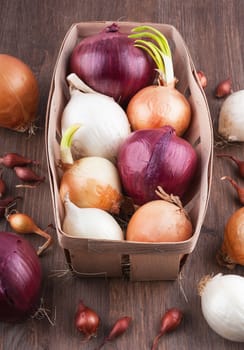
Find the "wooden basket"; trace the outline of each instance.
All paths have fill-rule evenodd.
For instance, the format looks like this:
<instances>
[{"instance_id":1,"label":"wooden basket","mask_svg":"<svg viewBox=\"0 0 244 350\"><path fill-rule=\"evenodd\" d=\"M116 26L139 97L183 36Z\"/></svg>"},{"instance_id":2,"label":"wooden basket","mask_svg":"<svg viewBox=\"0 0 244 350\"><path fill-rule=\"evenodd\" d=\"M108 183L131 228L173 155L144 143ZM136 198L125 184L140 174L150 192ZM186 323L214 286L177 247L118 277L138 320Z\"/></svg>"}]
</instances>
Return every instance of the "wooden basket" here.
<instances>
[{"instance_id":1,"label":"wooden basket","mask_svg":"<svg viewBox=\"0 0 244 350\"><path fill-rule=\"evenodd\" d=\"M111 22L89 22L73 24L67 33L61 46L54 71L50 89L46 118L46 148L52 201L59 244L63 248L70 267L81 277L95 276L108 277L125 277L134 281L157 280L172 280L176 279L187 255L192 252L196 245L204 219L209 199L212 170L213 144L213 132L210 113L205 95L200 85L195 68L185 43L178 31L171 25L151 23L119 22L120 31L129 34L132 27L144 24L153 26L162 32L168 39L172 50L175 75L179 81L177 88L186 95L191 105L193 115L191 125L185 137L196 149L199 159L199 171L195 187L190 200L187 204L187 209L191 217L194 227L194 234L189 240L177 243L144 243L76 238L70 236L62 231L62 224L64 216L64 209L59 196L59 186L61 175L60 170L57 165L60 158L59 147L61 128L60 124L62 112L67 102L68 90L66 81L67 69L67 63L73 48L82 38L98 33L105 27L111 24Z\"/></svg>"}]
</instances>

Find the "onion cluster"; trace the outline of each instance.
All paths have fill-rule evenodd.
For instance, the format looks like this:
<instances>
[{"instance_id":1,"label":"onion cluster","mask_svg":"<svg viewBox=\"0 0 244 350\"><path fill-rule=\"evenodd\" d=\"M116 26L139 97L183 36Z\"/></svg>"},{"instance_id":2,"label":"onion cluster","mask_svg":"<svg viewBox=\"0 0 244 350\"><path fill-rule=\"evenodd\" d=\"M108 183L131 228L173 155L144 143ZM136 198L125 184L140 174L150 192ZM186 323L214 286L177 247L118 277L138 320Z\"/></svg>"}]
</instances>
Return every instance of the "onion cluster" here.
<instances>
[{"instance_id":1,"label":"onion cluster","mask_svg":"<svg viewBox=\"0 0 244 350\"><path fill-rule=\"evenodd\" d=\"M74 48L69 61L68 73L72 72L67 78L70 86L71 98L64 110L62 118L61 162L64 170L60 183L60 196L65 208L65 215L63 229L67 235L73 232L75 236L85 237L84 226L72 219L72 214L78 211L82 213L88 209L87 216L94 215L94 223L108 227L115 227L110 218L96 211L90 212L95 208L106 212L119 220L127 197L133 202L133 209L127 219L126 239L131 241L172 242L187 240L191 237L193 230L191 220L184 210L181 202L190 188L198 167L198 158L195 149L183 136L191 121L191 107L187 99L175 87L176 80L173 73L172 57L166 38L154 28L148 26L135 28L135 34L128 36L119 32L117 24L112 24L102 32L84 39ZM155 59L155 50L165 50L161 56L168 58L164 64ZM158 84L153 85L155 71L154 60L159 74ZM108 239L118 239L118 226L114 232L110 232ZM156 43L162 43L158 49ZM149 45L145 38L151 40ZM143 35L143 40L137 38ZM92 239L97 237L92 233ZM132 74L136 66L137 70Z\"/></svg>"}]
</instances>

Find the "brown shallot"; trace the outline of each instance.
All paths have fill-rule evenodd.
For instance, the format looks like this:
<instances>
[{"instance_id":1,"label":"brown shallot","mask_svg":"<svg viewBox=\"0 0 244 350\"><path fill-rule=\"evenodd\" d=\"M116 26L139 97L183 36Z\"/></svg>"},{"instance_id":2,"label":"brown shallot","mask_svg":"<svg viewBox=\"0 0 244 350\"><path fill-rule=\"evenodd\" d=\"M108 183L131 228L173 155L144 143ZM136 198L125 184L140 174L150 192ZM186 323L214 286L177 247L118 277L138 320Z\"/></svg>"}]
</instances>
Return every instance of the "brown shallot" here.
<instances>
[{"instance_id":1,"label":"brown shallot","mask_svg":"<svg viewBox=\"0 0 244 350\"><path fill-rule=\"evenodd\" d=\"M224 157L228 158L234 162L237 166L238 168L239 174L243 179L244 177L244 160L241 160L234 156L229 154L225 154L226 153L222 154L217 154L217 157Z\"/></svg>"},{"instance_id":2,"label":"brown shallot","mask_svg":"<svg viewBox=\"0 0 244 350\"><path fill-rule=\"evenodd\" d=\"M182 311L177 308L172 308L166 311L161 320L161 326L160 330L158 334L154 339L153 344L151 348L151 350L156 350L158 345L159 340L164 334L172 331L176 329L182 321L183 315Z\"/></svg>"},{"instance_id":3,"label":"brown shallot","mask_svg":"<svg viewBox=\"0 0 244 350\"><path fill-rule=\"evenodd\" d=\"M13 168L16 166L22 166L30 164L39 164L39 162L27 158L17 153L9 152L11 153L7 153L2 157L0 157L0 164L1 164L8 168Z\"/></svg>"},{"instance_id":4,"label":"brown shallot","mask_svg":"<svg viewBox=\"0 0 244 350\"><path fill-rule=\"evenodd\" d=\"M21 180L25 182L32 182L39 183L44 181L45 180L45 176L38 176L36 173L36 172L29 168L24 166L16 166L13 168L17 177Z\"/></svg>"},{"instance_id":5,"label":"brown shallot","mask_svg":"<svg viewBox=\"0 0 244 350\"><path fill-rule=\"evenodd\" d=\"M198 72L197 70L197 74L201 85L204 90L207 86L207 78L203 71L199 70Z\"/></svg>"},{"instance_id":6,"label":"brown shallot","mask_svg":"<svg viewBox=\"0 0 244 350\"><path fill-rule=\"evenodd\" d=\"M244 205L244 188L238 185L236 181L229 176L225 176L221 177L221 180L228 180L232 186L233 186L237 193L239 200L240 203Z\"/></svg>"},{"instance_id":7,"label":"brown shallot","mask_svg":"<svg viewBox=\"0 0 244 350\"><path fill-rule=\"evenodd\" d=\"M217 98L221 98L226 96L232 93L232 83L230 78L229 78L220 82L217 86L215 90L215 95Z\"/></svg>"},{"instance_id":8,"label":"brown shallot","mask_svg":"<svg viewBox=\"0 0 244 350\"><path fill-rule=\"evenodd\" d=\"M84 304L82 300L80 300L75 315L75 325L76 329L84 335L84 341L88 341L91 337L95 337L97 334L98 328L100 324L100 318L95 311Z\"/></svg>"},{"instance_id":9,"label":"brown shallot","mask_svg":"<svg viewBox=\"0 0 244 350\"><path fill-rule=\"evenodd\" d=\"M103 342L102 343L99 347L98 350L100 350L108 341L112 341L123 334L129 327L132 320L132 318L128 316L125 316L118 319L113 326L108 336L104 338Z\"/></svg>"},{"instance_id":10,"label":"brown shallot","mask_svg":"<svg viewBox=\"0 0 244 350\"><path fill-rule=\"evenodd\" d=\"M37 251L37 255L40 256L53 242L53 240L51 236L46 232L38 227L35 223L31 217L26 214L17 212L16 211L14 212L6 213L6 218L10 225L17 233L21 234L25 234L34 233L41 236L46 239L46 241L43 245L39 247Z\"/></svg>"}]
</instances>

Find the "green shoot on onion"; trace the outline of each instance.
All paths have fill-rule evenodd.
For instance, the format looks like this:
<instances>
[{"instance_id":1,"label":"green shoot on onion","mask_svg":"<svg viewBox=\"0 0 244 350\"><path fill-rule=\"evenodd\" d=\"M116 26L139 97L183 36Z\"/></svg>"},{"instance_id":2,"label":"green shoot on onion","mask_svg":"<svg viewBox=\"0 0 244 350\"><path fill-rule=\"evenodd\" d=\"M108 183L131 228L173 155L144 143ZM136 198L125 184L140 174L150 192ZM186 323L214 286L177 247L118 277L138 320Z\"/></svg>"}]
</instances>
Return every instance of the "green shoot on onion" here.
<instances>
[{"instance_id":1,"label":"green shoot on onion","mask_svg":"<svg viewBox=\"0 0 244 350\"><path fill-rule=\"evenodd\" d=\"M157 67L157 70L159 74L159 80L163 82L163 85L168 85L175 84L174 70L173 65L172 56L170 47L166 38L160 31L153 27L149 26L139 26L132 29L132 34L129 35L129 38L135 39L135 43L134 46L142 49L146 51L151 57L154 61ZM147 38L151 40L149 41L142 38Z\"/></svg>"}]
</instances>

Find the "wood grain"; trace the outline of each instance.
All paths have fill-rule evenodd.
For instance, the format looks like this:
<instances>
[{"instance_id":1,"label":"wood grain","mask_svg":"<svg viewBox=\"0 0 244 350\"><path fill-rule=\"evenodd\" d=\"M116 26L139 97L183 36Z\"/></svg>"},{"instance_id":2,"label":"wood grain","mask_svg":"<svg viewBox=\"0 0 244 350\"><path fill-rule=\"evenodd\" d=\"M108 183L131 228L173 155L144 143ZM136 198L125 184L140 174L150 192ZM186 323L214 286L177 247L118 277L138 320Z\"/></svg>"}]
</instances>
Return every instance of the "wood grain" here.
<instances>
[{"instance_id":1,"label":"wood grain","mask_svg":"<svg viewBox=\"0 0 244 350\"><path fill-rule=\"evenodd\" d=\"M54 231L49 230L55 239L55 244L41 259L44 274L42 292L43 306L49 318L33 319L18 325L0 323L0 350L40 350L95 349L116 319L124 315L132 315L133 323L128 332L114 343L107 344L106 349L130 350L149 350L153 338L158 331L160 318L167 308L174 306L181 308L184 312L184 321L177 331L162 338L159 346L160 350L190 349L207 350L238 350L243 348L242 344L230 342L221 338L208 327L201 313L197 284L202 276L209 273L230 272L216 265L215 254L222 241L224 225L228 217L240 206L230 185L220 180L222 175L231 175L237 178L236 168L231 162L216 157L216 153L223 150L215 147L212 187L208 210L196 248L188 258L178 279L170 282L130 282L119 279L80 279L73 276L68 272L63 252L59 246ZM244 0L184 0L133 0L71 0L42 0L0 0L0 52L15 55L30 65L38 79L40 85L41 99L39 109L38 127L35 136L30 137L5 129L0 129L0 154L17 151L41 162L38 172L47 176L47 169L44 139L45 114L51 77L62 40L72 23L84 21L107 20L143 21L172 24L177 28L185 40L197 69L203 70L209 79L206 93L215 131L217 126L218 114L222 101L214 98L213 91L219 81L228 77L232 78L234 91L244 87L243 59L244 55ZM18 210L31 215L42 229L54 222L48 179L40 186L35 189L16 189L15 185L19 183L11 171L5 172L9 193L22 195L22 199L18 204ZM98 337L85 345L81 346L81 337L74 328L74 313L80 297L88 305L96 309L102 320ZM226 152L243 157L243 145L233 145L225 148ZM36 246L41 243L39 238L29 234L27 238ZM0 221L0 231L11 230L5 220ZM233 272L244 276L243 267L236 267Z\"/></svg>"}]
</instances>

